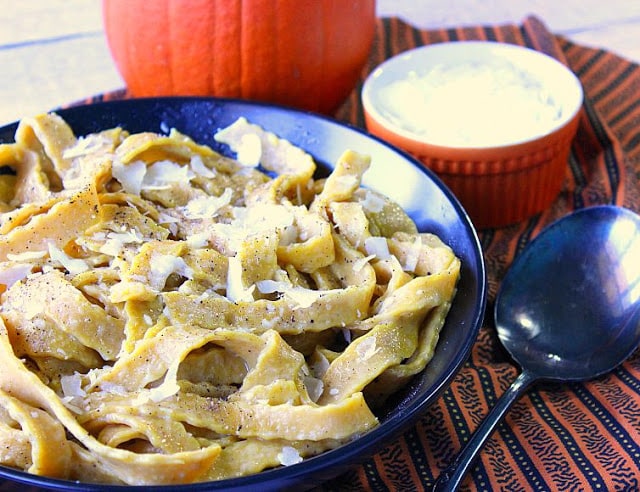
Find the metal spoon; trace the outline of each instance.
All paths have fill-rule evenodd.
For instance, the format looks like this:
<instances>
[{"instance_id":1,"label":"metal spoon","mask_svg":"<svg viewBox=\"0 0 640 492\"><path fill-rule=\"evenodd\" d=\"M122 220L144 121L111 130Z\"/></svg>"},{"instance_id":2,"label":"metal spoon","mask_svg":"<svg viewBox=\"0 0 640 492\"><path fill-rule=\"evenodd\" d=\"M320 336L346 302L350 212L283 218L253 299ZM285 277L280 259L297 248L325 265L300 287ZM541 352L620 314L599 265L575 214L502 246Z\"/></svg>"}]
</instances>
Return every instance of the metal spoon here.
<instances>
[{"instance_id":1,"label":"metal spoon","mask_svg":"<svg viewBox=\"0 0 640 492\"><path fill-rule=\"evenodd\" d=\"M517 257L503 281L495 303L495 319L498 336L507 350L522 369L521 373L498 401L452 464L443 472L435 483L434 490L456 490L483 445L512 404L536 380L545 380L562 382L587 380L611 371L632 354L640 339L640 217L627 209L613 206L598 206L583 209L559 220L548 227Z\"/></svg>"}]
</instances>

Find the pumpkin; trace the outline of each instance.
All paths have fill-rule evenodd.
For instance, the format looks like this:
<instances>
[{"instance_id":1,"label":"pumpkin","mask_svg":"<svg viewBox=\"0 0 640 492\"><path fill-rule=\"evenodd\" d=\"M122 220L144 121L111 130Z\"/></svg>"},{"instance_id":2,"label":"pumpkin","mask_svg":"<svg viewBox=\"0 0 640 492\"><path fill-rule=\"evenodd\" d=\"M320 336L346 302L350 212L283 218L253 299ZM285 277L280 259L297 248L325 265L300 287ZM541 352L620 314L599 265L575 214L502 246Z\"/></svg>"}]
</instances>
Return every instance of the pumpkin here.
<instances>
[{"instance_id":1,"label":"pumpkin","mask_svg":"<svg viewBox=\"0 0 640 492\"><path fill-rule=\"evenodd\" d=\"M375 0L103 0L102 9L105 32L110 52L130 94L135 97L178 95L204 95L266 101L324 113L331 113L343 102L356 85L368 57L375 29Z\"/></svg>"}]
</instances>

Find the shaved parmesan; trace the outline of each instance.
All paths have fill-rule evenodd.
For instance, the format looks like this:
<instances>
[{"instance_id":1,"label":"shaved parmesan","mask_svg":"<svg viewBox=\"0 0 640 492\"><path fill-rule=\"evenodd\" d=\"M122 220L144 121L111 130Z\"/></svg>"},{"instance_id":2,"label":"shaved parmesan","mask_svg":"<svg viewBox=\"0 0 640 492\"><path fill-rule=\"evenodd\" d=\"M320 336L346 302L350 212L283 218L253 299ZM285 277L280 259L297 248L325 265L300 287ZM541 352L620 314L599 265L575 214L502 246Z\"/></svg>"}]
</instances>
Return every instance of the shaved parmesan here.
<instances>
[{"instance_id":1,"label":"shaved parmesan","mask_svg":"<svg viewBox=\"0 0 640 492\"><path fill-rule=\"evenodd\" d=\"M151 190L164 189L175 183L188 183L195 175L189 166L184 166L168 160L156 162L148 167L143 179L141 188L144 190Z\"/></svg>"},{"instance_id":2,"label":"shaved parmesan","mask_svg":"<svg viewBox=\"0 0 640 492\"><path fill-rule=\"evenodd\" d=\"M208 245L209 241L209 232L201 232L191 236L186 239L186 243L192 248L197 249L202 248Z\"/></svg>"},{"instance_id":3,"label":"shaved parmesan","mask_svg":"<svg viewBox=\"0 0 640 492\"><path fill-rule=\"evenodd\" d=\"M343 176L339 176L335 179L335 183L342 188L348 189L353 188L359 186L359 180L355 176L351 175L345 175Z\"/></svg>"},{"instance_id":4,"label":"shaved parmesan","mask_svg":"<svg viewBox=\"0 0 640 492\"><path fill-rule=\"evenodd\" d=\"M193 271L185 262L183 258L170 255L165 255L159 254L153 256L153 260L151 262L151 270L149 273L149 283L152 288L159 291L163 288L170 274L177 273L184 277L189 278L193 278Z\"/></svg>"},{"instance_id":5,"label":"shaved parmesan","mask_svg":"<svg viewBox=\"0 0 640 492\"><path fill-rule=\"evenodd\" d=\"M312 366L313 375L317 378L322 378L328 369L330 365L329 361L325 355L321 352L317 351L315 356L315 360Z\"/></svg>"},{"instance_id":6,"label":"shaved parmesan","mask_svg":"<svg viewBox=\"0 0 640 492\"><path fill-rule=\"evenodd\" d=\"M271 319L271 320L264 318L261 321L261 325L266 331L275 327L279 320L276 318Z\"/></svg>"},{"instance_id":7,"label":"shaved parmesan","mask_svg":"<svg viewBox=\"0 0 640 492\"><path fill-rule=\"evenodd\" d=\"M275 204L260 204L260 207L252 207L244 209L244 213L238 213L241 209L235 208L236 218L233 223L234 226L250 231L264 232L270 230L282 230L293 225L294 221L294 215L292 211L283 205Z\"/></svg>"},{"instance_id":8,"label":"shaved parmesan","mask_svg":"<svg viewBox=\"0 0 640 492\"><path fill-rule=\"evenodd\" d=\"M15 283L24 279L30 274L32 269L32 265L28 264L18 264L14 265L4 265L0 266L0 283L7 287L11 287Z\"/></svg>"},{"instance_id":9,"label":"shaved parmesan","mask_svg":"<svg viewBox=\"0 0 640 492\"><path fill-rule=\"evenodd\" d=\"M130 193L135 195L139 195L141 190L142 184L147 168L146 163L142 161L135 161L128 164L125 164L118 160L114 160L112 164L112 175L122 186L125 192Z\"/></svg>"},{"instance_id":10,"label":"shaved parmesan","mask_svg":"<svg viewBox=\"0 0 640 492\"><path fill-rule=\"evenodd\" d=\"M310 398L313 402L317 402L324 390L324 384L322 380L311 376L305 376L304 379L304 383Z\"/></svg>"},{"instance_id":11,"label":"shaved parmesan","mask_svg":"<svg viewBox=\"0 0 640 492\"><path fill-rule=\"evenodd\" d=\"M158 217L158 223L161 224L167 224L178 223L179 219L178 218L163 212L161 212Z\"/></svg>"},{"instance_id":12,"label":"shaved parmesan","mask_svg":"<svg viewBox=\"0 0 640 492\"><path fill-rule=\"evenodd\" d=\"M237 154L237 160L246 167L260 163L265 169L282 174L312 174L315 169L315 163L310 155L300 148L295 146L288 141L280 138L257 125L249 123L246 118L240 117L232 124L216 133L214 137L216 141L226 144Z\"/></svg>"},{"instance_id":13,"label":"shaved parmesan","mask_svg":"<svg viewBox=\"0 0 640 492\"><path fill-rule=\"evenodd\" d=\"M185 208L185 216L190 219L197 219L210 218L214 217L221 208L230 203L233 193L231 188L226 188L222 195L218 197L212 196L199 197L189 201Z\"/></svg>"},{"instance_id":14,"label":"shaved parmesan","mask_svg":"<svg viewBox=\"0 0 640 492\"><path fill-rule=\"evenodd\" d=\"M269 204L260 204L260 206L247 208L237 207L233 208L234 218L231 223L215 223L210 225L209 229L211 236L215 236L216 239L224 241L228 249L234 253L238 251L242 242L249 237L261 235L266 235L274 231L283 232L289 227L293 226L294 218L292 211L283 205Z\"/></svg>"},{"instance_id":15,"label":"shaved parmesan","mask_svg":"<svg viewBox=\"0 0 640 492\"><path fill-rule=\"evenodd\" d=\"M190 166L194 173L199 176L206 178L216 178L216 172L212 169L207 167L204 163L200 155L195 154L191 157Z\"/></svg>"},{"instance_id":16,"label":"shaved parmesan","mask_svg":"<svg viewBox=\"0 0 640 492\"><path fill-rule=\"evenodd\" d=\"M358 272L373 259L377 256L372 254L372 255L367 256L360 259L353 263L353 268L354 272Z\"/></svg>"},{"instance_id":17,"label":"shaved parmesan","mask_svg":"<svg viewBox=\"0 0 640 492\"><path fill-rule=\"evenodd\" d=\"M177 382L177 374L181 360L179 358L170 365L165 375L164 381L158 386L149 390L149 397L154 402L159 402L176 394L181 389Z\"/></svg>"},{"instance_id":18,"label":"shaved parmesan","mask_svg":"<svg viewBox=\"0 0 640 492\"><path fill-rule=\"evenodd\" d=\"M71 275L76 275L90 269L89 265L83 260L69 257L66 253L52 244L49 244L48 248L50 257L52 261L60 263Z\"/></svg>"},{"instance_id":19,"label":"shaved parmesan","mask_svg":"<svg viewBox=\"0 0 640 492\"><path fill-rule=\"evenodd\" d=\"M255 134L242 135L238 146L236 147L237 151L237 161L242 165L246 167L255 167L259 165L262 157L262 144L259 136Z\"/></svg>"},{"instance_id":20,"label":"shaved parmesan","mask_svg":"<svg viewBox=\"0 0 640 492\"><path fill-rule=\"evenodd\" d=\"M89 154L102 149L106 145L112 144L111 140L103 135L97 134L91 134L85 137L80 137L74 145L65 149L64 150L62 155L64 159L71 159Z\"/></svg>"},{"instance_id":21,"label":"shaved parmesan","mask_svg":"<svg viewBox=\"0 0 640 492\"><path fill-rule=\"evenodd\" d=\"M242 166L249 167L255 167L259 165L263 156L263 148L262 141L259 134L261 129L254 125L249 124L245 117L240 117L232 124L225 128L218 131L215 136L216 141L227 144L232 151L236 153L236 159Z\"/></svg>"},{"instance_id":22,"label":"shaved parmesan","mask_svg":"<svg viewBox=\"0 0 640 492\"><path fill-rule=\"evenodd\" d=\"M242 277L242 265L237 257L230 257L228 260L228 266L226 292L226 296L230 301L235 303L240 302L248 302L253 301L253 292L255 289L255 285L253 285L248 289L244 288Z\"/></svg>"},{"instance_id":23,"label":"shaved parmesan","mask_svg":"<svg viewBox=\"0 0 640 492\"><path fill-rule=\"evenodd\" d=\"M368 255L375 255L378 259L383 260L389 259L391 255L388 246L387 240L385 237L373 236L366 239L364 243L365 249Z\"/></svg>"},{"instance_id":24,"label":"shaved parmesan","mask_svg":"<svg viewBox=\"0 0 640 492\"><path fill-rule=\"evenodd\" d=\"M78 373L73 373L75 374L62 376L60 380L61 386L62 391L64 396L72 398L81 397L86 396L86 393L82 387L82 376Z\"/></svg>"},{"instance_id":25,"label":"shaved parmesan","mask_svg":"<svg viewBox=\"0 0 640 492\"><path fill-rule=\"evenodd\" d=\"M113 256L118 256L126 244L140 244L144 242L144 237L137 230L131 229L119 233L111 231L105 235L105 243L101 246L99 250L101 253Z\"/></svg>"},{"instance_id":26,"label":"shaved parmesan","mask_svg":"<svg viewBox=\"0 0 640 492\"><path fill-rule=\"evenodd\" d=\"M402 266L403 270L410 272L415 272L420 256L421 252L421 240L419 236L407 247L407 254L403 265Z\"/></svg>"},{"instance_id":27,"label":"shaved parmesan","mask_svg":"<svg viewBox=\"0 0 640 492\"><path fill-rule=\"evenodd\" d=\"M267 280L262 280L255 283L260 293L267 294L279 292L281 293L286 291L291 288L291 284L286 282L281 281Z\"/></svg>"},{"instance_id":28,"label":"shaved parmesan","mask_svg":"<svg viewBox=\"0 0 640 492\"><path fill-rule=\"evenodd\" d=\"M351 343L352 339L352 334L351 330L348 329L343 327L341 330L346 343Z\"/></svg>"},{"instance_id":29,"label":"shaved parmesan","mask_svg":"<svg viewBox=\"0 0 640 492\"><path fill-rule=\"evenodd\" d=\"M361 201L361 204L365 210L374 213L378 213L382 211L384 206L386 202L382 197L377 194L367 190L365 194L364 200Z\"/></svg>"},{"instance_id":30,"label":"shaved parmesan","mask_svg":"<svg viewBox=\"0 0 640 492\"><path fill-rule=\"evenodd\" d=\"M285 226L285 227L281 229L280 234L279 244L284 246L289 245L295 243L298 237L299 233L298 229L295 225Z\"/></svg>"},{"instance_id":31,"label":"shaved parmesan","mask_svg":"<svg viewBox=\"0 0 640 492\"><path fill-rule=\"evenodd\" d=\"M362 342L358 344L357 349L358 354L362 360L367 360L373 356L382 349L379 348L381 347L377 347L376 340L374 337L369 337L362 340Z\"/></svg>"},{"instance_id":32,"label":"shaved parmesan","mask_svg":"<svg viewBox=\"0 0 640 492\"><path fill-rule=\"evenodd\" d=\"M294 301L298 305L293 309L300 309L309 307L315 302L323 295L322 291L317 291L308 289L300 288L293 288L285 291L285 296L289 298Z\"/></svg>"},{"instance_id":33,"label":"shaved parmesan","mask_svg":"<svg viewBox=\"0 0 640 492\"><path fill-rule=\"evenodd\" d=\"M290 446L284 446L281 451L278 455L278 459L281 464L285 466L290 466L302 462L303 460L298 451L294 448Z\"/></svg>"},{"instance_id":34,"label":"shaved parmesan","mask_svg":"<svg viewBox=\"0 0 640 492\"><path fill-rule=\"evenodd\" d=\"M256 286L260 292L265 294L278 292L283 294L297 305L293 309L308 308L315 302L323 295L323 291L307 289L299 287L294 287L289 283L280 281L268 280L264 280L256 282Z\"/></svg>"},{"instance_id":35,"label":"shaved parmesan","mask_svg":"<svg viewBox=\"0 0 640 492\"><path fill-rule=\"evenodd\" d=\"M107 381L101 381L99 386L102 391L109 393L123 395L127 394L127 389L122 385L117 384Z\"/></svg>"},{"instance_id":36,"label":"shaved parmesan","mask_svg":"<svg viewBox=\"0 0 640 492\"><path fill-rule=\"evenodd\" d=\"M27 251L16 254L7 253L7 259L11 261L21 262L24 261L28 262L42 258L48 254L47 251Z\"/></svg>"},{"instance_id":37,"label":"shaved parmesan","mask_svg":"<svg viewBox=\"0 0 640 492\"><path fill-rule=\"evenodd\" d=\"M158 220L158 224L167 226L171 234L177 235L179 229L178 224L181 222L178 218L163 212L159 214Z\"/></svg>"}]
</instances>

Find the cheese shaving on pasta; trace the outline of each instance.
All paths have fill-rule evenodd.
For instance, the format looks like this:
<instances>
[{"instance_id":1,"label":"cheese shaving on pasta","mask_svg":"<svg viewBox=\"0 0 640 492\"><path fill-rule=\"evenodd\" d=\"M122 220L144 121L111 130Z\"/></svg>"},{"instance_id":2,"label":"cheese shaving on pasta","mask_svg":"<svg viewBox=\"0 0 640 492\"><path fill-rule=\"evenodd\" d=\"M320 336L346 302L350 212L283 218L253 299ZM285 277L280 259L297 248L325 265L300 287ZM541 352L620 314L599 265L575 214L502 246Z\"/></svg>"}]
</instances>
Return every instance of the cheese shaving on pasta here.
<instances>
[{"instance_id":1,"label":"cheese shaving on pasta","mask_svg":"<svg viewBox=\"0 0 640 492\"><path fill-rule=\"evenodd\" d=\"M360 186L370 158L347 149L326 179L315 179L316 163L305 151L242 118L216 134L215 139L239 155L234 161L174 130L166 135L115 128L77 138L67 123L54 113L21 120L13 143L0 144L2 198L0 220L0 464L36 474L85 482L137 485L190 483L237 477L280 466L290 466L355 439L378 425L374 410L428 364L455 293L461 261L436 235L421 232L398 205L376 192Z\"/></svg>"}]
</instances>

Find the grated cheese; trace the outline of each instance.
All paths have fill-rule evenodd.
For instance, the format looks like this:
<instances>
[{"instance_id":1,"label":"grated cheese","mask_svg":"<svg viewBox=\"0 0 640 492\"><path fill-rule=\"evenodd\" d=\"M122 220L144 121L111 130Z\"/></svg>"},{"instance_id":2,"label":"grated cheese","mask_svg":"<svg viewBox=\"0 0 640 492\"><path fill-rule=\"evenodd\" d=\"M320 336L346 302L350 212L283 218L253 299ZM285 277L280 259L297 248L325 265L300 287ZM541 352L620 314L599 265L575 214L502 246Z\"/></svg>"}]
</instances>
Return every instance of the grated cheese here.
<instances>
[{"instance_id":1,"label":"grated cheese","mask_svg":"<svg viewBox=\"0 0 640 492\"><path fill-rule=\"evenodd\" d=\"M526 71L505 60L470 62L457 65L438 64L425 73L410 72L407 77L396 81L381 89L380 96L385 115L395 124L435 144L462 147L501 145L527 139L533 136L546 133L552 125L562 117L562 109L542 82Z\"/></svg>"}]
</instances>

